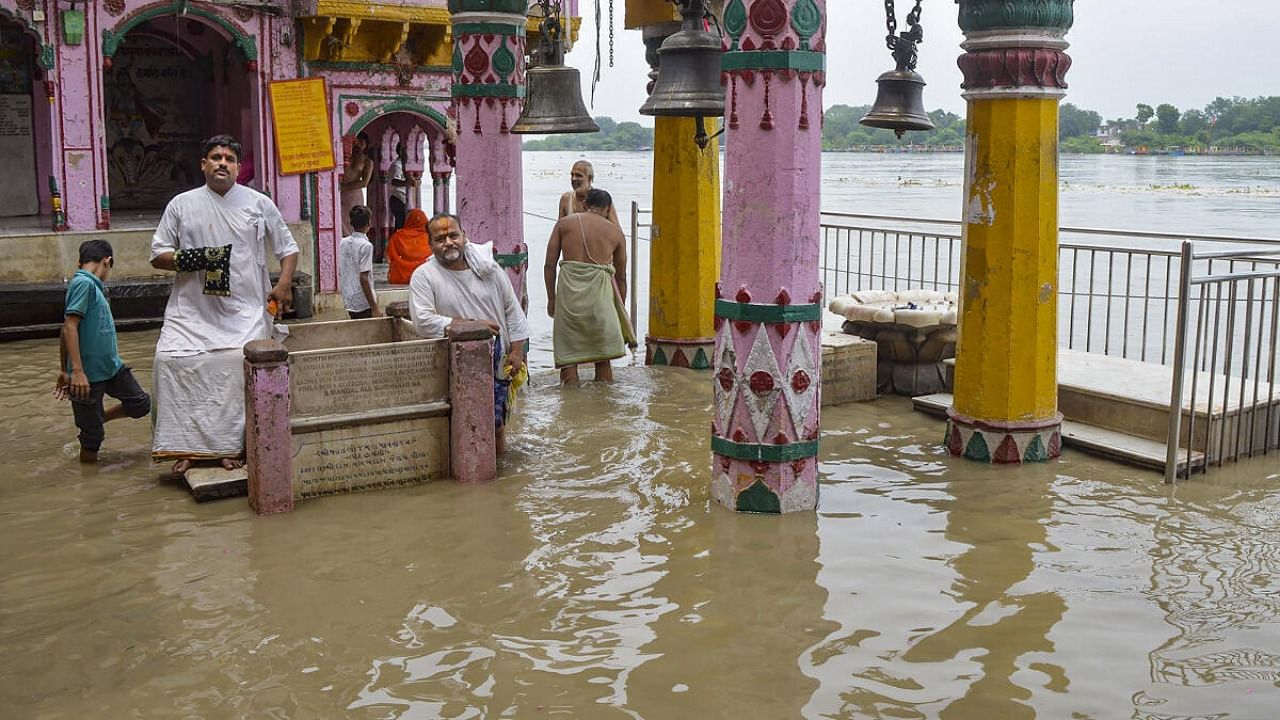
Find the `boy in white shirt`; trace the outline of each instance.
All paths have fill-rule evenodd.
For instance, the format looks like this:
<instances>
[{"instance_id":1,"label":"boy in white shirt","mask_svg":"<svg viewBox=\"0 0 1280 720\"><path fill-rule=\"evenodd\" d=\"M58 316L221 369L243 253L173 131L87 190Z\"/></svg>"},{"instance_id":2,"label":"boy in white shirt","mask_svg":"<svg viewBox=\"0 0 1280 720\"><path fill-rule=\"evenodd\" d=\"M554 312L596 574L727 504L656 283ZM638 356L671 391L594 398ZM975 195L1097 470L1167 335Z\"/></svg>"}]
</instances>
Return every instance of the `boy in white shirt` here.
<instances>
[{"instance_id":1,"label":"boy in white shirt","mask_svg":"<svg viewBox=\"0 0 1280 720\"><path fill-rule=\"evenodd\" d=\"M373 246L367 236L371 220L371 211L366 205L355 205L350 209L348 219L353 230L352 234L341 240L338 255L339 286L345 307L351 319L360 319L383 316L373 290L372 271Z\"/></svg>"}]
</instances>

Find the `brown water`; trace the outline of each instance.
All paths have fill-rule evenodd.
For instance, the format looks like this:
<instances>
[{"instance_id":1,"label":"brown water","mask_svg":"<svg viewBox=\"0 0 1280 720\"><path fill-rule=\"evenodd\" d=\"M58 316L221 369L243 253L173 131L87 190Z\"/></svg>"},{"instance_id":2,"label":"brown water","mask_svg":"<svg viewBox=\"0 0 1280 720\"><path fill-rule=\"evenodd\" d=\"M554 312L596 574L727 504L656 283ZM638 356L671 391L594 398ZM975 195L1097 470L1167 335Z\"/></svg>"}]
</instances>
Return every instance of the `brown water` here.
<instances>
[{"instance_id":1,"label":"brown water","mask_svg":"<svg viewBox=\"0 0 1280 720\"><path fill-rule=\"evenodd\" d=\"M561 392L541 373L524 401L497 485L467 488L450 482L303 502L291 516L255 517L242 499L198 505L149 463L146 421L112 423L99 467L79 467L70 410L49 398L57 347L53 341L27 341L2 347L0 430L7 467L0 483L0 718L973 718L1276 718L1280 710L1280 464L1275 455L1170 489L1158 477L1067 451L1057 465L996 469L950 458L936 447L943 428L896 399L824 410L820 512L782 517L737 515L713 504L708 495L710 384L705 373L620 367L618 383ZM122 335L123 355L147 386L155 332Z\"/></svg>"}]
</instances>

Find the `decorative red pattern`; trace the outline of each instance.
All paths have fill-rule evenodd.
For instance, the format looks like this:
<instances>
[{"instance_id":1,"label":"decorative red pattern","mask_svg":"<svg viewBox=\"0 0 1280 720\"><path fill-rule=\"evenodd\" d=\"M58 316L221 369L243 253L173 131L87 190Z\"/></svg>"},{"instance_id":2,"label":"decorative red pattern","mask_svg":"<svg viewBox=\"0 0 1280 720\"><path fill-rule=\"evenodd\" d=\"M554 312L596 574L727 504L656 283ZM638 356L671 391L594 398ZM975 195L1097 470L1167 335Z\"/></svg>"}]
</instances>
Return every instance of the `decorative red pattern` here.
<instances>
[{"instance_id":1,"label":"decorative red pattern","mask_svg":"<svg viewBox=\"0 0 1280 720\"><path fill-rule=\"evenodd\" d=\"M757 371L750 376L749 383L752 392L758 395L763 395L773 391L776 387L773 376L769 373L764 371Z\"/></svg>"},{"instance_id":2,"label":"decorative red pattern","mask_svg":"<svg viewBox=\"0 0 1280 720\"><path fill-rule=\"evenodd\" d=\"M772 37L785 28L788 18L788 14L785 6L781 0L758 0L752 6L748 16L752 27L763 37L768 38Z\"/></svg>"},{"instance_id":3,"label":"decorative red pattern","mask_svg":"<svg viewBox=\"0 0 1280 720\"><path fill-rule=\"evenodd\" d=\"M726 392L731 392L735 384L735 374L732 369L727 367L721 369L717 376L721 387Z\"/></svg>"},{"instance_id":4,"label":"decorative red pattern","mask_svg":"<svg viewBox=\"0 0 1280 720\"><path fill-rule=\"evenodd\" d=\"M798 369L792 378L792 388L795 393L803 393L807 391L812 383L811 379L805 371Z\"/></svg>"},{"instance_id":5,"label":"decorative red pattern","mask_svg":"<svg viewBox=\"0 0 1280 720\"><path fill-rule=\"evenodd\" d=\"M1061 89L1068 88L1064 78L1071 65L1071 58L1061 50L1046 48L1008 48L969 52L959 58L958 63L964 75L963 89L1011 88L1030 87Z\"/></svg>"}]
</instances>

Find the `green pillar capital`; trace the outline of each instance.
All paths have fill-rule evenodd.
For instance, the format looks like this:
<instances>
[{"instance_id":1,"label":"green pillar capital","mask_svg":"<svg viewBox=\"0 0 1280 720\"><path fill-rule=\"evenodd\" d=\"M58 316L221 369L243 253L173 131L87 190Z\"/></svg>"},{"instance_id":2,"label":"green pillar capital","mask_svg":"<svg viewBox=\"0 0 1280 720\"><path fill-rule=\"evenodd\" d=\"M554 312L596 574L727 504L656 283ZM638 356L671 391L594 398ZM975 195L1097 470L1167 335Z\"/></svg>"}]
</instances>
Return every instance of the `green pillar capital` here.
<instances>
[{"instance_id":1,"label":"green pillar capital","mask_svg":"<svg viewBox=\"0 0 1280 720\"><path fill-rule=\"evenodd\" d=\"M476 12L489 13L502 13L517 14L522 16L526 15L528 8L527 0L449 0L448 8L451 13Z\"/></svg>"},{"instance_id":2,"label":"green pillar capital","mask_svg":"<svg viewBox=\"0 0 1280 720\"><path fill-rule=\"evenodd\" d=\"M1054 31L1065 33L1073 24L1073 0L959 0L959 24L964 33L998 30L1009 30L1020 29Z\"/></svg>"}]
</instances>

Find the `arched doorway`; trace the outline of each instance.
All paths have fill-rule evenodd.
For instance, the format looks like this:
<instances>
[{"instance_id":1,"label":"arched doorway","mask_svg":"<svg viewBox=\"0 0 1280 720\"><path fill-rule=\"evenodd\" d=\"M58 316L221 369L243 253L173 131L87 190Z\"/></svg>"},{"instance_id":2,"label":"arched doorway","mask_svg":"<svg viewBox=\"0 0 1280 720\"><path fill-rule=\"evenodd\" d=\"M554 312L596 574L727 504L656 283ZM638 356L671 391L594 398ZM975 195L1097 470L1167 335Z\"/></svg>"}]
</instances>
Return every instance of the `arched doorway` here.
<instances>
[{"instance_id":1,"label":"arched doorway","mask_svg":"<svg viewBox=\"0 0 1280 720\"><path fill-rule=\"evenodd\" d=\"M139 22L124 33L104 67L103 83L109 196L112 211L162 209L173 196L203 183L199 167L201 141L217 133L234 135L244 145L241 182L254 183L246 174L252 171L255 156L256 118L253 108L257 90L256 75L222 28L196 16L163 15Z\"/></svg>"},{"instance_id":2,"label":"arched doorway","mask_svg":"<svg viewBox=\"0 0 1280 720\"><path fill-rule=\"evenodd\" d=\"M443 116L426 108L401 102L384 105L376 115L359 118L352 128L353 133L365 132L370 138L369 151L375 162L375 175L366 192L366 202L374 212L371 238L375 246L375 255L381 263L382 252L390 235L395 229L390 206L392 165L396 158L396 145L403 145L405 150L404 170L407 176L417 180L417 187L406 189L406 208L420 208L429 216L443 208L437 207L431 179L432 167L441 160L438 150L443 132Z\"/></svg>"},{"instance_id":3,"label":"arched doorway","mask_svg":"<svg viewBox=\"0 0 1280 720\"><path fill-rule=\"evenodd\" d=\"M38 215L41 209L39 177L48 174L51 148L48 112L42 112L44 103L43 93L37 98L36 88L43 71L37 59L37 42L28 29L19 23L0 16L0 157L5 158L5 171L0 174L0 217Z\"/></svg>"}]
</instances>

